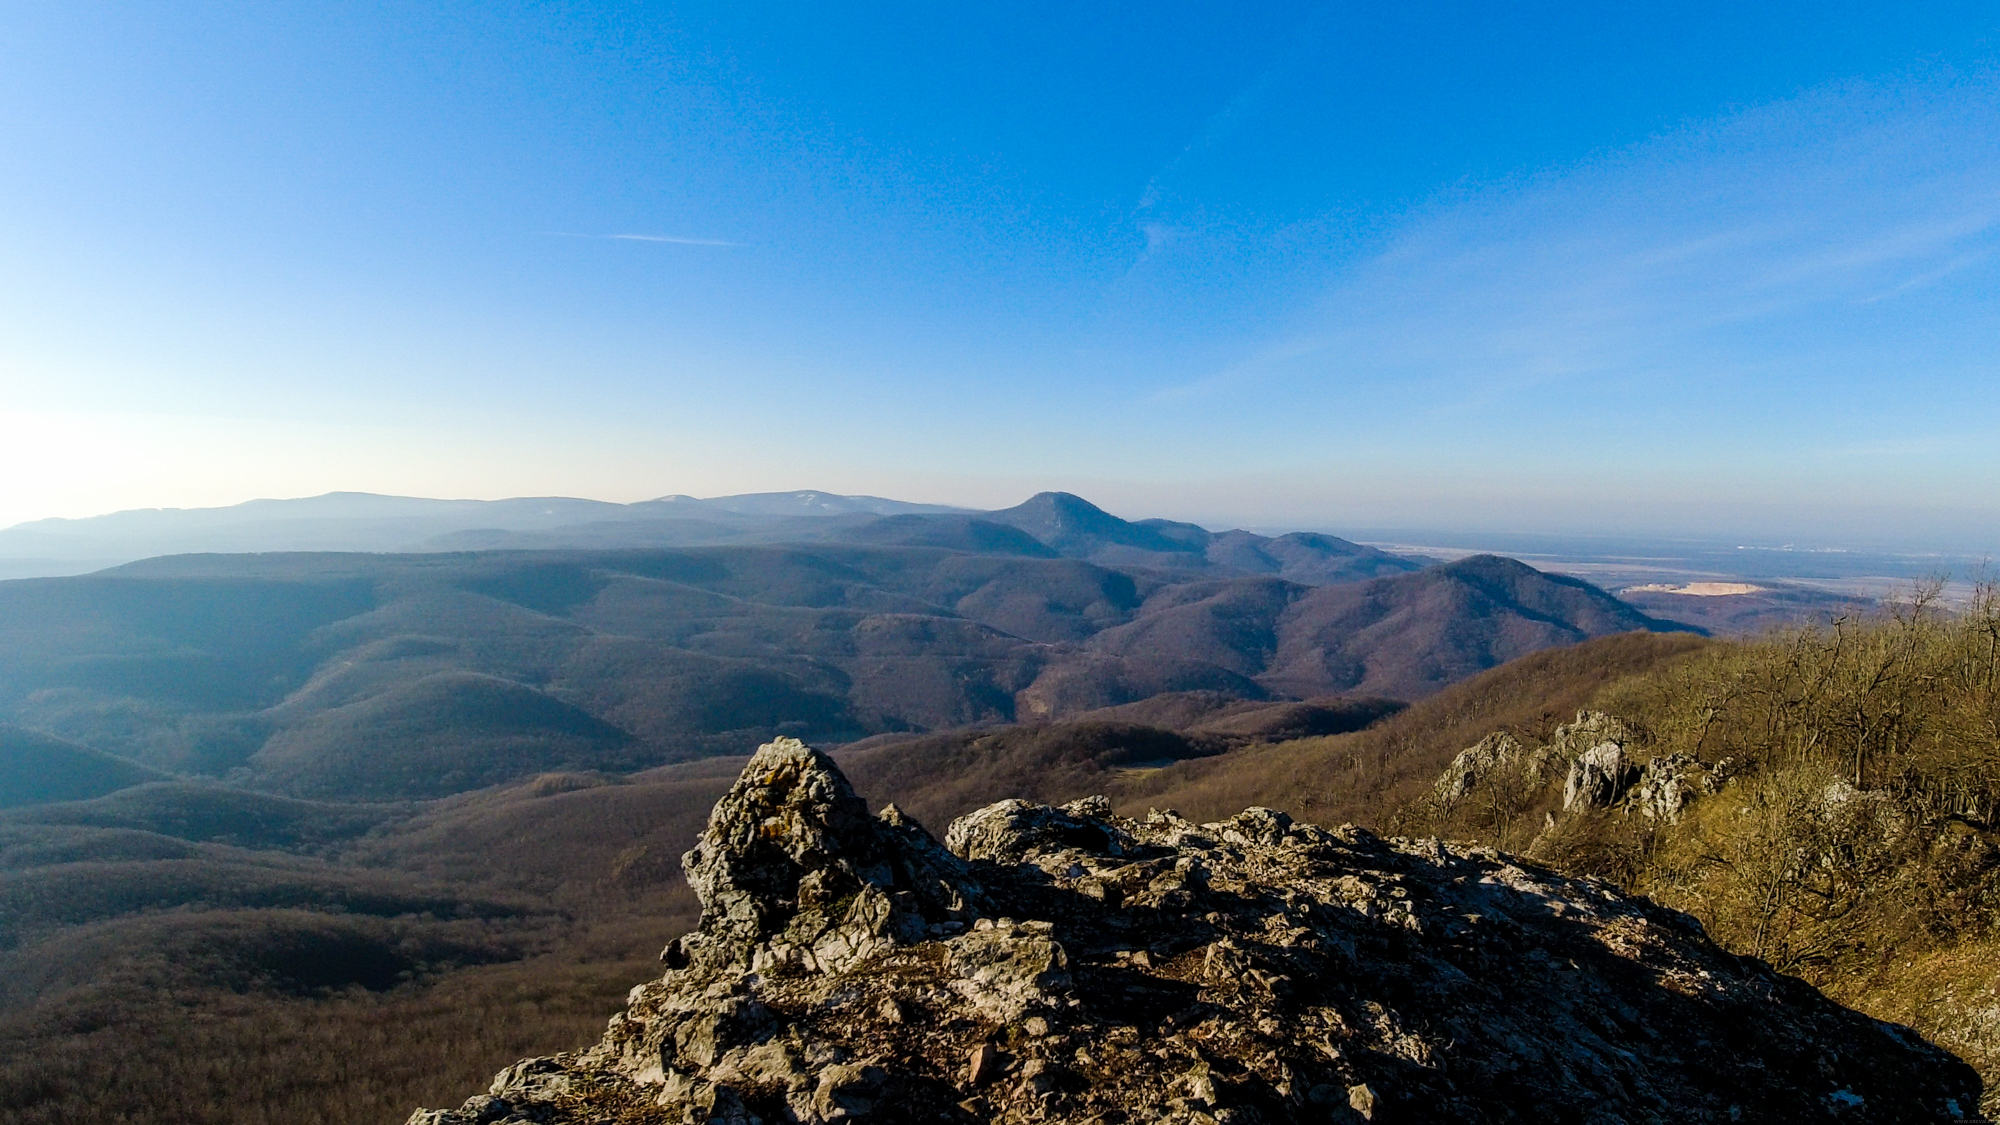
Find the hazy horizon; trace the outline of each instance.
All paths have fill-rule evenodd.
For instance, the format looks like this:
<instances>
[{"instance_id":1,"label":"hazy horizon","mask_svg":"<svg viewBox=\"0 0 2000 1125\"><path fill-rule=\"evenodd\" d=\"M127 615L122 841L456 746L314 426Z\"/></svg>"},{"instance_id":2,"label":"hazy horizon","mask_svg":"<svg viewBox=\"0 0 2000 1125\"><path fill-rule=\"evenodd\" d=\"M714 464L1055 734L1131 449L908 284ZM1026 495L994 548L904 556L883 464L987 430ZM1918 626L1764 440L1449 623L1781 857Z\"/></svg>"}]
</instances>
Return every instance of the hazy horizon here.
<instances>
[{"instance_id":1,"label":"hazy horizon","mask_svg":"<svg viewBox=\"0 0 2000 1125\"><path fill-rule=\"evenodd\" d=\"M1743 536L1719 531L1677 531L1653 525L1572 529L1509 525L1503 522L1417 523L1362 523L1305 518L1291 522L1264 523L1212 514L1169 516L1150 511L1121 508L1110 513L1129 520L1178 519L1216 532L1238 529L1268 536L1297 532L1333 534L1377 545L1412 550L1489 550L1522 555L1586 556L1594 553L1680 547L1708 550L1723 548L1791 552L1852 552L1878 557L1943 557L1975 561L1982 574L1994 551L1980 538L1957 541L1935 532L1927 539L1864 536L1788 538L1765 527ZM628 500L555 495L475 497L465 496L426 497L345 490L300 497L255 497L235 504L121 509L82 516L43 517L0 526L0 531L28 530L54 523L73 524L126 515L220 512L252 505L284 504L341 497L448 504L549 500L623 505L683 497L699 501L814 492L851 499L868 498L977 513L1010 507L1030 496L982 507L923 497L887 496L807 488L719 494L707 498L679 492ZM0 546L0 560L9 556Z\"/></svg>"},{"instance_id":2,"label":"hazy horizon","mask_svg":"<svg viewBox=\"0 0 2000 1125\"><path fill-rule=\"evenodd\" d=\"M650 498L813 488L990 509L1059 488L1124 515L1260 528L1440 528L1525 534L1737 538L1971 552L1999 550L2000 86L1993 13L1975 5L1627 9L1278 6L1251 12L871 9L573 6L562 10L304 5L268 12L156 5L21 12L0 86L0 434L0 523L353 490L417 496Z\"/></svg>"}]
</instances>

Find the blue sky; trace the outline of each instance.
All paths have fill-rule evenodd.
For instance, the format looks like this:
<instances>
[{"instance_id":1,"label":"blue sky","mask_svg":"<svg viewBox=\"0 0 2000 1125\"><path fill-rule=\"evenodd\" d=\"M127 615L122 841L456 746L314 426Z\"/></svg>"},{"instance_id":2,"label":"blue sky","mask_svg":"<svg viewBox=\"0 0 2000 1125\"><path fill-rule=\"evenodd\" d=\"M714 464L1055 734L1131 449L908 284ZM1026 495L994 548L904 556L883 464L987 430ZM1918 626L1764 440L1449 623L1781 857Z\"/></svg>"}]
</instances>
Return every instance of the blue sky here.
<instances>
[{"instance_id":1,"label":"blue sky","mask_svg":"<svg viewBox=\"0 0 2000 1125\"><path fill-rule=\"evenodd\" d=\"M940 5L16 4L0 58L0 521L354 489L426 495L574 494L613 499L811 487L996 507L1048 486L1075 489L1125 513L1258 526L1422 526L2000 548L2000 128L1999 15L1988 5L1330 5L947 6Z\"/></svg>"}]
</instances>

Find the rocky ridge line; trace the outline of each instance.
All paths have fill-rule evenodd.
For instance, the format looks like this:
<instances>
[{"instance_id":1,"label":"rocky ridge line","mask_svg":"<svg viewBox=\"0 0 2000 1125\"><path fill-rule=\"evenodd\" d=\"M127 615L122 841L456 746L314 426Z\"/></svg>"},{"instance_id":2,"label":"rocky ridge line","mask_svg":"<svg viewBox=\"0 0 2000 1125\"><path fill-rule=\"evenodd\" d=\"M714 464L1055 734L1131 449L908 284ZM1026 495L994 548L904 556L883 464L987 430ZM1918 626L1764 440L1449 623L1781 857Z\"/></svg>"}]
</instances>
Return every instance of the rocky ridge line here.
<instances>
[{"instance_id":1,"label":"rocky ridge line","mask_svg":"<svg viewBox=\"0 0 2000 1125\"><path fill-rule=\"evenodd\" d=\"M760 748L683 862L705 909L699 928L666 948L667 974L638 988L594 1049L517 1063L457 1110L418 1110L408 1125L494 1123L1155 1122L1225 1125L1265 1122L1949 1122L1975 1113L1980 1082L1963 1063L1905 1030L1839 1007L1804 984L1714 946L1691 919L1593 882L1566 879L1491 851L1306 826L1265 808L1201 826L1170 813L1118 818L1101 797L1054 808L1007 800L959 819L940 844L892 806L873 818L828 757L788 738Z\"/></svg>"}]
</instances>

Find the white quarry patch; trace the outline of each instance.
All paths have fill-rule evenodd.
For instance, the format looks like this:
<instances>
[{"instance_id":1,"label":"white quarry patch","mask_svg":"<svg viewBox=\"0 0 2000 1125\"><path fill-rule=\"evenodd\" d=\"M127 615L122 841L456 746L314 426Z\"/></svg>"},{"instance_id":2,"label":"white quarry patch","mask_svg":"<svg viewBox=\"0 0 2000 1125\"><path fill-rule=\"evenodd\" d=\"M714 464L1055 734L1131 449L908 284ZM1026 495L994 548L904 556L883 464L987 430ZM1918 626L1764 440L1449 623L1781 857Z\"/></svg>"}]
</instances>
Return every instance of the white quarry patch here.
<instances>
[{"instance_id":1,"label":"white quarry patch","mask_svg":"<svg viewBox=\"0 0 2000 1125\"><path fill-rule=\"evenodd\" d=\"M1763 592L1767 588L1748 583L1732 582L1695 582L1681 585L1661 583L1640 585L1624 588L1620 593L1661 593L1701 597L1716 597L1742 595Z\"/></svg>"}]
</instances>

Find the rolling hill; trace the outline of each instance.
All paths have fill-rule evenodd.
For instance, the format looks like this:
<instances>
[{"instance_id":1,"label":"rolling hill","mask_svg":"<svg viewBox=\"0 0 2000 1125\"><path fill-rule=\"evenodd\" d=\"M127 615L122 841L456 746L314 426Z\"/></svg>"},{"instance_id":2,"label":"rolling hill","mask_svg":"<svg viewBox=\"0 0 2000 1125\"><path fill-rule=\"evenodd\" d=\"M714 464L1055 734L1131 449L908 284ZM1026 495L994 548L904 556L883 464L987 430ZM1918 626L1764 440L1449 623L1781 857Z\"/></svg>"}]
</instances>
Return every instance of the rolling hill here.
<instances>
[{"instance_id":1,"label":"rolling hill","mask_svg":"<svg viewBox=\"0 0 2000 1125\"><path fill-rule=\"evenodd\" d=\"M261 499L221 508L131 510L78 519L43 519L0 529L0 577L72 574L153 556L197 552L462 550L496 547L675 546L820 538L835 529L895 514L960 512L959 508L805 490L701 499L677 495L627 505L565 497L524 497L493 501L432 499L343 492L298 499Z\"/></svg>"},{"instance_id":2,"label":"rolling hill","mask_svg":"<svg viewBox=\"0 0 2000 1125\"><path fill-rule=\"evenodd\" d=\"M1337 585L1308 585L1273 576L1229 577L1039 555L919 546L825 544L661 550L171 556L92 575L0 583L0 718L168 773L215 776L308 798L381 800L440 796L551 770L628 772L665 762L740 751L782 733L836 745L877 734L1070 716L1172 693L1202 692L1247 701L1362 695L1412 699L1521 654L1611 633L1665 627L1590 586L1490 557ZM1105 535L1158 543L1085 511L1086 539L1042 530L1069 548L1099 552ZM1005 538L1018 528L951 515L898 514L889 520L943 520L936 527ZM1065 520L1078 505L1052 501Z\"/></svg>"}]
</instances>

